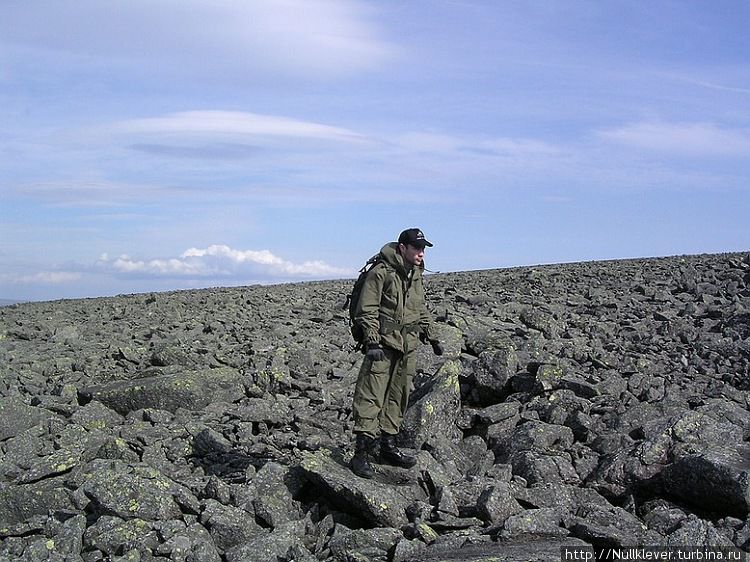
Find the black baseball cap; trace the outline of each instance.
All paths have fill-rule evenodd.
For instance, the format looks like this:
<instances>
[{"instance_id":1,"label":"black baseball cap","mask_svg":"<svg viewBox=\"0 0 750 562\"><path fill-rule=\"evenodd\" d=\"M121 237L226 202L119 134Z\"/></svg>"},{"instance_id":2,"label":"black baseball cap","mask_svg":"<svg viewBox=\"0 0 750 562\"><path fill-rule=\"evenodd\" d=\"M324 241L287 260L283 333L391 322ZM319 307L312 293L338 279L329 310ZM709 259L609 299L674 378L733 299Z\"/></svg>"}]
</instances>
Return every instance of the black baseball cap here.
<instances>
[{"instance_id":1,"label":"black baseball cap","mask_svg":"<svg viewBox=\"0 0 750 562\"><path fill-rule=\"evenodd\" d=\"M398 241L401 244L417 246L424 246L431 247L434 245L426 239L422 231L418 228L405 229L399 236Z\"/></svg>"}]
</instances>

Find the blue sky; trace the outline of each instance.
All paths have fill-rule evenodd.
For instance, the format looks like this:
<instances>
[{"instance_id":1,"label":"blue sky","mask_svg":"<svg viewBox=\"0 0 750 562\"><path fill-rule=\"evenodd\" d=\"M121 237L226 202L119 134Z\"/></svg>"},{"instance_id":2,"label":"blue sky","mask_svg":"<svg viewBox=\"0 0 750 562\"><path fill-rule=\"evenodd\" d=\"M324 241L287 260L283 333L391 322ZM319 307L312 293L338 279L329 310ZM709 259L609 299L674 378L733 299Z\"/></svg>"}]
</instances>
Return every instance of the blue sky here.
<instances>
[{"instance_id":1,"label":"blue sky","mask_svg":"<svg viewBox=\"0 0 750 562\"><path fill-rule=\"evenodd\" d=\"M586 260L750 250L750 33L750 3L743 0L692 1L310 0L4 0L0 4L0 299L57 299L189 288L351 277L369 256L407 227L420 226L435 245L426 255L429 270L452 271Z\"/></svg>"}]
</instances>

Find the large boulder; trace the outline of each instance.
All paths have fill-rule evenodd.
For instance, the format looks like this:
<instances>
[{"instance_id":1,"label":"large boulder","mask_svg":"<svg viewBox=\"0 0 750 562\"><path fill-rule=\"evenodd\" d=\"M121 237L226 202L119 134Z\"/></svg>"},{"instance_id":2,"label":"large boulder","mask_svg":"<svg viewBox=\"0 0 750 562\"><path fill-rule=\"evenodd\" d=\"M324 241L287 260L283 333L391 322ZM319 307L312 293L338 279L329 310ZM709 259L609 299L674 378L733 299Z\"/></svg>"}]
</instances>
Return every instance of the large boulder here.
<instances>
[{"instance_id":1,"label":"large boulder","mask_svg":"<svg viewBox=\"0 0 750 562\"><path fill-rule=\"evenodd\" d=\"M191 410L199 410L214 402L233 402L242 398L245 394L242 377L236 369L225 367L192 371L184 371L177 374L169 374L131 380L117 381L82 391L83 398L87 400L96 400L123 415L135 410L151 408L173 412L180 408Z\"/></svg>"},{"instance_id":2,"label":"large boulder","mask_svg":"<svg viewBox=\"0 0 750 562\"><path fill-rule=\"evenodd\" d=\"M130 466L118 461L95 460L84 467L78 478L82 479L81 490L90 501L92 509L97 513L104 515L113 515L123 519L140 519L153 521L177 518L182 517L182 507L187 509L191 499L191 493L150 466Z\"/></svg>"},{"instance_id":3,"label":"large boulder","mask_svg":"<svg viewBox=\"0 0 750 562\"><path fill-rule=\"evenodd\" d=\"M57 477L23 485L16 485L0 483L0 526L5 526L17 524L35 515L46 515L49 510L68 510L73 508L74 504L69 489L65 486L62 477Z\"/></svg>"},{"instance_id":4,"label":"large boulder","mask_svg":"<svg viewBox=\"0 0 750 562\"><path fill-rule=\"evenodd\" d=\"M32 406L28 404L18 397L3 397L0 401L0 442L17 435L25 430L56 416L51 412L43 408Z\"/></svg>"},{"instance_id":5,"label":"large boulder","mask_svg":"<svg viewBox=\"0 0 750 562\"><path fill-rule=\"evenodd\" d=\"M461 371L460 362L449 360L443 364L434 377L422 386L411 396L410 405L404 417L399 436L400 443L406 446L419 449L424 443L436 437L460 440L461 434L456 424L461 408L459 377Z\"/></svg>"},{"instance_id":6,"label":"large boulder","mask_svg":"<svg viewBox=\"0 0 750 562\"><path fill-rule=\"evenodd\" d=\"M349 469L335 460L328 451L304 452L300 465L306 477L318 490L320 495L328 502L343 511L350 512L377 525L398 528L407 522L406 511L412 500L406 495L402 495L392 484L386 484L373 480L368 480L356 477Z\"/></svg>"},{"instance_id":7,"label":"large boulder","mask_svg":"<svg viewBox=\"0 0 750 562\"><path fill-rule=\"evenodd\" d=\"M700 452L683 456L679 458L662 472L662 479L665 490L671 495L686 501L700 508L710 510L722 515L733 515L745 517L750 510L750 445L726 443L714 445Z\"/></svg>"}]
</instances>

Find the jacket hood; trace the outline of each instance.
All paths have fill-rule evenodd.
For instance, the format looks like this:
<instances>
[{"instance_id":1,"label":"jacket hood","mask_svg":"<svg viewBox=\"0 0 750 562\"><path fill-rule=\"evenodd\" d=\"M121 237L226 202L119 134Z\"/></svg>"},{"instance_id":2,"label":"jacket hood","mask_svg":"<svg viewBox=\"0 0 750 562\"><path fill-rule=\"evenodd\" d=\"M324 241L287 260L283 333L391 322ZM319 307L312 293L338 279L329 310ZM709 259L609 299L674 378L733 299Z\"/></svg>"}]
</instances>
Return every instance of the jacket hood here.
<instances>
[{"instance_id":1,"label":"jacket hood","mask_svg":"<svg viewBox=\"0 0 750 562\"><path fill-rule=\"evenodd\" d=\"M402 257L398 252L398 242L390 242L381 248L380 254L385 262L403 275L407 275L408 271ZM419 271L424 270L424 260L418 267Z\"/></svg>"}]
</instances>

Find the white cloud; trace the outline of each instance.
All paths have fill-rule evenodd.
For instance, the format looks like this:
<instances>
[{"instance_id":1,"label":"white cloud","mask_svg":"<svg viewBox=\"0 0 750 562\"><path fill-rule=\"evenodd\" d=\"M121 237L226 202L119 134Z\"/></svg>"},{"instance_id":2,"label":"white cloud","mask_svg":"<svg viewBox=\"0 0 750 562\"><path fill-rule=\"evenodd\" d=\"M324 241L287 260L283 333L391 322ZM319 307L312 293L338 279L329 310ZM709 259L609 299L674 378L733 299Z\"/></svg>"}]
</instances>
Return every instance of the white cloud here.
<instances>
[{"instance_id":1,"label":"white cloud","mask_svg":"<svg viewBox=\"0 0 750 562\"><path fill-rule=\"evenodd\" d=\"M313 122L298 120L286 117L251 113L215 110L201 110L175 113L160 117L129 120L114 124L113 130L131 134L226 137L238 136L261 137L280 137L303 138L342 141L365 141L365 137L347 129Z\"/></svg>"},{"instance_id":2,"label":"white cloud","mask_svg":"<svg viewBox=\"0 0 750 562\"><path fill-rule=\"evenodd\" d=\"M607 140L646 150L657 152L681 154L691 156L750 156L750 131L743 129L729 129L707 122L685 123L640 122L609 130L600 131L599 136Z\"/></svg>"},{"instance_id":3,"label":"white cloud","mask_svg":"<svg viewBox=\"0 0 750 562\"><path fill-rule=\"evenodd\" d=\"M353 275L351 271L330 265L322 261L318 260L295 263L285 260L267 250L238 250L225 245L212 245L206 248L190 248L177 257L147 260L136 259L123 255L112 260L105 254L100 259L100 266L120 274L162 277L209 277L242 279L271 278L284 279L327 278Z\"/></svg>"}]
</instances>

